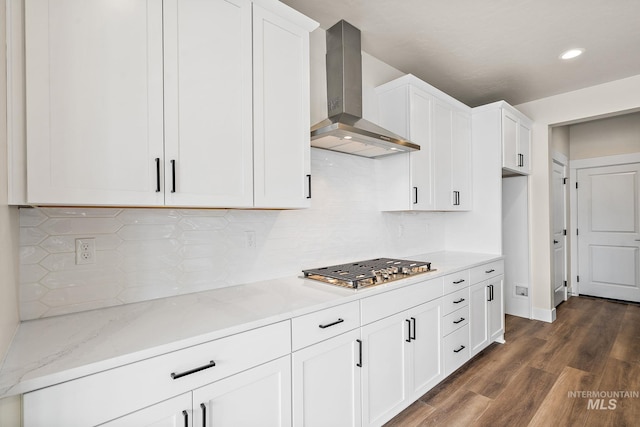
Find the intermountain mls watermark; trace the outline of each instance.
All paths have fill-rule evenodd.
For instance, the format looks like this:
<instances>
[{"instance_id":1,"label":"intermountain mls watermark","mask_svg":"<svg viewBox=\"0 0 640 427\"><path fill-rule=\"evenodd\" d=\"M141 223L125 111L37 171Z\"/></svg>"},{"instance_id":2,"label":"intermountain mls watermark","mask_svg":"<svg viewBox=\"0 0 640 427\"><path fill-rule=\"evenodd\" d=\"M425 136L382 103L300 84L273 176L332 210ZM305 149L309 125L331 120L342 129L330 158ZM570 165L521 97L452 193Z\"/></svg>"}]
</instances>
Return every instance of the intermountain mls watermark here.
<instances>
[{"instance_id":1,"label":"intermountain mls watermark","mask_svg":"<svg viewBox=\"0 0 640 427\"><path fill-rule=\"evenodd\" d=\"M568 398L579 398L588 399L587 404L587 410L615 410L618 404L618 399L630 399L634 398L636 399L640 398L640 391L627 391L622 390L618 391L568 391Z\"/></svg>"}]
</instances>

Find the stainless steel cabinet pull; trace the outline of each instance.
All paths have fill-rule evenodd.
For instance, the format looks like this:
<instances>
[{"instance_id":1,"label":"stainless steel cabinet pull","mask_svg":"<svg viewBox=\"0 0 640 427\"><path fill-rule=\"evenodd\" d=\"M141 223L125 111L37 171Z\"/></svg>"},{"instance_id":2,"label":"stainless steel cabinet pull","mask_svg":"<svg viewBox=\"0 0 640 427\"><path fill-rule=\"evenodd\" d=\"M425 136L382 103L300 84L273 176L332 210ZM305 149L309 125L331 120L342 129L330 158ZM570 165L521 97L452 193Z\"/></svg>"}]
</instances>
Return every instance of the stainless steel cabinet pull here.
<instances>
[{"instance_id":1,"label":"stainless steel cabinet pull","mask_svg":"<svg viewBox=\"0 0 640 427\"><path fill-rule=\"evenodd\" d=\"M491 269L487 271L484 272L487 274L493 273L495 270L496 269Z\"/></svg>"},{"instance_id":2,"label":"stainless steel cabinet pull","mask_svg":"<svg viewBox=\"0 0 640 427\"><path fill-rule=\"evenodd\" d=\"M460 279L460 280L452 282L454 284L459 284L465 282L465 280L464 279Z\"/></svg>"},{"instance_id":3,"label":"stainless steel cabinet pull","mask_svg":"<svg viewBox=\"0 0 640 427\"><path fill-rule=\"evenodd\" d=\"M180 373L171 373L171 378L173 379L177 379L203 370L216 366L215 362L212 359L209 364L199 367Z\"/></svg>"},{"instance_id":4,"label":"stainless steel cabinet pull","mask_svg":"<svg viewBox=\"0 0 640 427\"><path fill-rule=\"evenodd\" d=\"M413 187L414 191L414 204L417 204L418 202L418 187Z\"/></svg>"},{"instance_id":5,"label":"stainless steel cabinet pull","mask_svg":"<svg viewBox=\"0 0 640 427\"><path fill-rule=\"evenodd\" d=\"M156 192L160 192L161 191L160 172L160 158L155 158L156 168Z\"/></svg>"},{"instance_id":6,"label":"stainless steel cabinet pull","mask_svg":"<svg viewBox=\"0 0 640 427\"><path fill-rule=\"evenodd\" d=\"M463 345L461 345L459 349L455 350L452 351L455 353L457 353L463 350L466 347Z\"/></svg>"},{"instance_id":7,"label":"stainless steel cabinet pull","mask_svg":"<svg viewBox=\"0 0 640 427\"><path fill-rule=\"evenodd\" d=\"M311 175L309 174L306 175L308 182L308 196L305 198L310 199L312 198L311 193Z\"/></svg>"},{"instance_id":8,"label":"stainless steel cabinet pull","mask_svg":"<svg viewBox=\"0 0 640 427\"><path fill-rule=\"evenodd\" d=\"M172 159L171 161L172 175L172 186L171 193L175 193L176 191L176 160Z\"/></svg>"},{"instance_id":9,"label":"stainless steel cabinet pull","mask_svg":"<svg viewBox=\"0 0 640 427\"><path fill-rule=\"evenodd\" d=\"M184 425L185 427L189 427L188 416L188 412L185 410L183 410L182 413L184 420Z\"/></svg>"},{"instance_id":10,"label":"stainless steel cabinet pull","mask_svg":"<svg viewBox=\"0 0 640 427\"><path fill-rule=\"evenodd\" d=\"M405 341L410 343L412 338L411 335L411 320L407 319L404 320L407 322L408 331L407 335L407 339L405 339Z\"/></svg>"},{"instance_id":11,"label":"stainless steel cabinet pull","mask_svg":"<svg viewBox=\"0 0 640 427\"><path fill-rule=\"evenodd\" d=\"M340 318L336 321L328 324L323 325L319 325L319 329L320 328L324 329L341 323L344 322L344 319Z\"/></svg>"},{"instance_id":12,"label":"stainless steel cabinet pull","mask_svg":"<svg viewBox=\"0 0 640 427\"><path fill-rule=\"evenodd\" d=\"M412 338L410 339L416 340L416 319L413 317L411 317L411 320L413 324L413 335L409 337Z\"/></svg>"},{"instance_id":13,"label":"stainless steel cabinet pull","mask_svg":"<svg viewBox=\"0 0 640 427\"><path fill-rule=\"evenodd\" d=\"M466 300L463 298L458 299L460 300L454 301L452 302L455 304L457 304L462 302Z\"/></svg>"},{"instance_id":14,"label":"stainless steel cabinet pull","mask_svg":"<svg viewBox=\"0 0 640 427\"><path fill-rule=\"evenodd\" d=\"M362 368L362 342L359 338L355 341L358 343L359 349L359 360L357 364L355 365L357 366L361 368Z\"/></svg>"},{"instance_id":15,"label":"stainless steel cabinet pull","mask_svg":"<svg viewBox=\"0 0 640 427\"><path fill-rule=\"evenodd\" d=\"M458 324L464 321L466 319L462 317L459 320L455 321L453 321L454 324Z\"/></svg>"},{"instance_id":16,"label":"stainless steel cabinet pull","mask_svg":"<svg viewBox=\"0 0 640 427\"><path fill-rule=\"evenodd\" d=\"M200 404L200 405L202 412L202 426L205 427L206 427L206 405L203 403Z\"/></svg>"}]
</instances>

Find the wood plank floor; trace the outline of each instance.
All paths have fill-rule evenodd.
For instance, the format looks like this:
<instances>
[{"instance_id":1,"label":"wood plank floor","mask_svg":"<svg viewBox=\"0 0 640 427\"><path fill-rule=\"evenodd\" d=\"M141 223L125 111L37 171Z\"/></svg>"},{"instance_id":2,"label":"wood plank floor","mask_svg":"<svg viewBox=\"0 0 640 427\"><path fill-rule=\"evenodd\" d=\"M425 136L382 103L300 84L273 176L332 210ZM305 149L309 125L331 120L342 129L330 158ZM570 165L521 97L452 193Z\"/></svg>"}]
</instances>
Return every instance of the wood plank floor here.
<instances>
[{"instance_id":1,"label":"wood plank floor","mask_svg":"<svg viewBox=\"0 0 640 427\"><path fill-rule=\"evenodd\" d=\"M385 427L442 426L544 427L581 426L608 427L640 426L640 305L586 297L572 297L557 308L557 320L552 324L510 316L506 317L505 345L493 344L389 422ZM577 395L577 391L604 393L604 400L590 396ZM630 396L613 396L612 391L630 392Z\"/></svg>"}]
</instances>

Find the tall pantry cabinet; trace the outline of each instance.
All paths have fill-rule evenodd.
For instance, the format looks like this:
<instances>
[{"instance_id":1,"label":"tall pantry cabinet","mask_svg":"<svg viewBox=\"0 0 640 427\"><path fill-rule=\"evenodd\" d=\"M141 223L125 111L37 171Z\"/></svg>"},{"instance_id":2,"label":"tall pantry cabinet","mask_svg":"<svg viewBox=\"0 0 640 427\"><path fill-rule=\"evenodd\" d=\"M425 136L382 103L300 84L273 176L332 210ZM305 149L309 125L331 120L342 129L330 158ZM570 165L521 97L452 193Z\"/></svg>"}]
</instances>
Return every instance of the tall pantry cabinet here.
<instances>
[{"instance_id":1,"label":"tall pantry cabinet","mask_svg":"<svg viewBox=\"0 0 640 427\"><path fill-rule=\"evenodd\" d=\"M310 191L309 104L309 34L318 24L276 0L131 0L123 3L104 0L25 0L26 159L27 191L23 203L47 205L98 205L294 208L308 207Z\"/></svg>"}]
</instances>

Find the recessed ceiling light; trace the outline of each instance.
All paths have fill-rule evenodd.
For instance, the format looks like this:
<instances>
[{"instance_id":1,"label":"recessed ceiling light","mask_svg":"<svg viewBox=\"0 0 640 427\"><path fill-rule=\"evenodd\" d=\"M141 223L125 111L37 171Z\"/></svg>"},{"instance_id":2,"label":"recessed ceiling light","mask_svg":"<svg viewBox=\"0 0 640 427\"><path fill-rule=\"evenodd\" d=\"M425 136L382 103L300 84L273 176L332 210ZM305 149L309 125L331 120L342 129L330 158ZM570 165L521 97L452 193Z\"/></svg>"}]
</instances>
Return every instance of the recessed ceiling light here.
<instances>
[{"instance_id":1,"label":"recessed ceiling light","mask_svg":"<svg viewBox=\"0 0 640 427\"><path fill-rule=\"evenodd\" d=\"M571 49L566 51L560 55L560 58L566 60L574 58L581 55L583 53L584 53L585 49L581 48L574 48L576 49Z\"/></svg>"}]
</instances>

